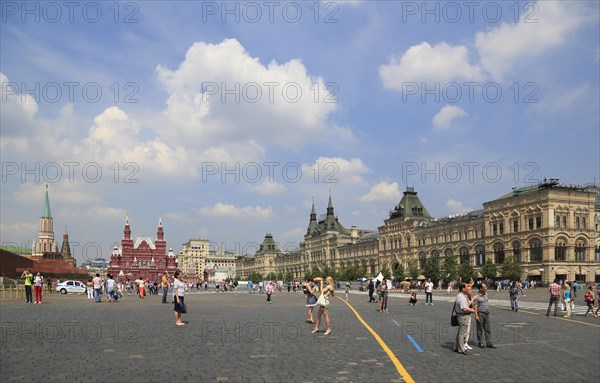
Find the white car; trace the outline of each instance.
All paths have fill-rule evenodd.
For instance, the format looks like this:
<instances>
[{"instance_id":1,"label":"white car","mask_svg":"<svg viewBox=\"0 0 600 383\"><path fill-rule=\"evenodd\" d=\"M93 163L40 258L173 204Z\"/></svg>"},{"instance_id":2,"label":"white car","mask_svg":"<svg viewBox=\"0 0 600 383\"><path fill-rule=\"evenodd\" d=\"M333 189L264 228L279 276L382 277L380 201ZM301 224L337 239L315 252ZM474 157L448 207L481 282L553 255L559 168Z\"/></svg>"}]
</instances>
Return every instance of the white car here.
<instances>
[{"instance_id":1,"label":"white car","mask_svg":"<svg viewBox=\"0 0 600 383\"><path fill-rule=\"evenodd\" d=\"M65 281L58 284L56 288L56 291L62 293L60 294L74 293L78 293L85 294L86 292L86 285L78 281L70 280L69 281Z\"/></svg>"}]
</instances>

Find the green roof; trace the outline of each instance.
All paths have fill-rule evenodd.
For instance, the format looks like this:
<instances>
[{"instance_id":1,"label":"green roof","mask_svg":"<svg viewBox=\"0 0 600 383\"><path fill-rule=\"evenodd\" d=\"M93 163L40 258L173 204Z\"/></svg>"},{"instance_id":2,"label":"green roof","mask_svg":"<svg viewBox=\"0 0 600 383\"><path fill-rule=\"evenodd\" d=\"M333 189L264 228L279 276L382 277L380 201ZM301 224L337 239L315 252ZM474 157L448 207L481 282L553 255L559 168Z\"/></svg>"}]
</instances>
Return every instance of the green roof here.
<instances>
[{"instance_id":1,"label":"green roof","mask_svg":"<svg viewBox=\"0 0 600 383\"><path fill-rule=\"evenodd\" d=\"M42 218L52 218L51 213L49 199L48 191L48 187L46 186L45 198L44 203L44 208Z\"/></svg>"},{"instance_id":2,"label":"green roof","mask_svg":"<svg viewBox=\"0 0 600 383\"><path fill-rule=\"evenodd\" d=\"M407 187L400 202L396 206L393 211L390 212L390 218L396 218L400 217L409 218L424 218L428 219L432 218L428 211L422 203L417 195L417 192L415 192L413 187Z\"/></svg>"}]
</instances>

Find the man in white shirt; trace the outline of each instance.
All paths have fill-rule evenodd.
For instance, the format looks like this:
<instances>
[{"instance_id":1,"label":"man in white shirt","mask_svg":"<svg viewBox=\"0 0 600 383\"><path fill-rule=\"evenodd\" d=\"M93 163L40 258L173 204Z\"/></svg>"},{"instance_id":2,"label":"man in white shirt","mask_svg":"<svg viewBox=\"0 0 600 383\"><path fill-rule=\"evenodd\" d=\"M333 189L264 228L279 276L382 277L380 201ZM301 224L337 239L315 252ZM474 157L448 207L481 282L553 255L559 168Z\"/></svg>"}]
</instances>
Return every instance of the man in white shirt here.
<instances>
[{"instance_id":1,"label":"man in white shirt","mask_svg":"<svg viewBox=\"0 0 600 383\"><path fill-rule=\"evenodd\" d=\"M434 285L430 277L426 283L425 283L426 303L424 304L429 305L427 304L433 305L432 298L432 293Z\"/></svg>"}]
</instances>

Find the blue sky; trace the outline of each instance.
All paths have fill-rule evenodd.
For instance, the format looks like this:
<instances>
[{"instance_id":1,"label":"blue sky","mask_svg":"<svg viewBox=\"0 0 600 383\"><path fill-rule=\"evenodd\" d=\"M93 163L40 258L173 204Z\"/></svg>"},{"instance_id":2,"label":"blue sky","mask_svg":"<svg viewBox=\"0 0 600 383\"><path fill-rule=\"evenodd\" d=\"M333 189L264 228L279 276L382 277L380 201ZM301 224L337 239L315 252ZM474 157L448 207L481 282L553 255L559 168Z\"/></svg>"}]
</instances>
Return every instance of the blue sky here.
<instances>
[{"instance_id":1,"label":"blue sky","mask_svg":"<svg viewBox=\"0 0 600 383\"><path fill-rule=\"evenodd\" d=\"M599 6L597 2L474 2L471 10L461 2L422 2L370 1L338 2L187 2L145 1L118 3L118 14L113 2L82 2L71 14L63 3L3 2L0 39L2 171L1 216L2 243L29 243L36 236L45 183L49 184L56 235L67 225L79 260L96 257L95 247L106 257L113 242L121 240L124 216L128 211L134 235L155 235L158 217L162 215L168 245L177 251L187 239L202 236L230 250L248 252L270 231L282 245L301 242L313 198L319 214L325 212L329 191L342 224L377 230L408 184L415 187L431 214L442 216L472 209L509 191L512 187L534 183L546 177L559 177L561 182L582 184L600 180Z\"/></svg>"}]
</instances>

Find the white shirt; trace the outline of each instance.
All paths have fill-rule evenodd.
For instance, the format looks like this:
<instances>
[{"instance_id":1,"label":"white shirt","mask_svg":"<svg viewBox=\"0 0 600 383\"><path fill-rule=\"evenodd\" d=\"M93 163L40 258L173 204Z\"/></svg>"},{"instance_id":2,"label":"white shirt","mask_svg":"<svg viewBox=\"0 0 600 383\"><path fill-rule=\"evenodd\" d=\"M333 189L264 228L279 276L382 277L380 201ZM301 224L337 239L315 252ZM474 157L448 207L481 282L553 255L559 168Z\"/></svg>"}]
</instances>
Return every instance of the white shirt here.
<instances>
[{"instance_id":1,"label":"white shirt","mask_svg":"<svg viewBox=\"0 0 600 383\"><path fill-rule=\"evenodd\" d=\"M177 289L177 295L180 297L184 297L185 293L185 284L179 280L180 279L175 278L173 284L173 288L174 290Z\"/></svg>"},{"instance_id":2,"label":"white shirt","mask_svg":"<svg viewBox=\"0 0 600 383\"><path fill-rule=\"evenodd\" d=\"M426 292L432 292L434 284L432 283L434 282L426 282L425 285L426 288Z\"/></svg>"}]
</instances>

